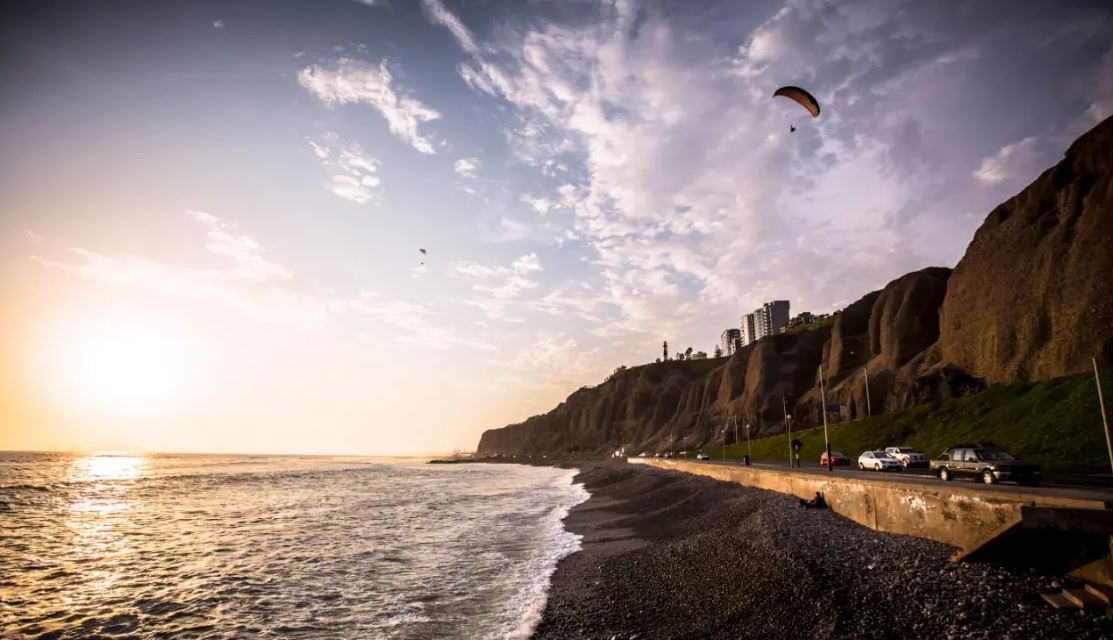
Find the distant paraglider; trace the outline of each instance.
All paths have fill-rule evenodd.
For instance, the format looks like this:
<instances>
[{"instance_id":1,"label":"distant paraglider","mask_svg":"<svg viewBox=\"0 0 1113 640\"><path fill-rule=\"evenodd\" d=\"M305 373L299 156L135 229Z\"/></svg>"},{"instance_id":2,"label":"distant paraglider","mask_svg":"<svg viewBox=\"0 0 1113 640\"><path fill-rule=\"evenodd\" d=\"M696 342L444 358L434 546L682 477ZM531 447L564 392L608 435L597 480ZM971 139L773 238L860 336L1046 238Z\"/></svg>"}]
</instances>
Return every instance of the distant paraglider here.
<instances>
[{"instance_id":1,"label":"distant paraglider","mask_svg":"<svg viewBox=\"0 0 1113 640\"><path fill-rule=\"evenodd\" d=\"M427 255L427 251L423 248L419 248L419 251L422 255L423 256ZM424 261L422 260L420 264L422 265L420 266L424 266Z\"/></svg>"},{"instance_id":2,"label":"distant paraglider","mask_svg":"<svg viewBox=\"0 0 1113 640\"><path fill-rule=\"evenodd\" d=\"M784 97L796 102L806 109L813 118L819 117L821 111L819 103L811 93L799 87L793 86L785 86L776 90L773 95L775 97ZM790 133L794 133L796 129L794 125L790 125Z\"/></svg>"}]
</instances>

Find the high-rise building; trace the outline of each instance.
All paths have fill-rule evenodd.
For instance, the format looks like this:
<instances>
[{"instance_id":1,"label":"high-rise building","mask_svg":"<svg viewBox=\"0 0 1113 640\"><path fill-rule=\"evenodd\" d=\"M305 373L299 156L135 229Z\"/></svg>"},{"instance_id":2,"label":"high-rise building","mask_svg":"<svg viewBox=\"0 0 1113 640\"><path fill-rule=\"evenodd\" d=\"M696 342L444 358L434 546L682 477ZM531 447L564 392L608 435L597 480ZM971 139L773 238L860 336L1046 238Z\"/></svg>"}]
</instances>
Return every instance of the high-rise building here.
<instances>
[{"instance_id":1,"label":"high-rise building","mask_svg":"<svg viewBox=\"0 0 1113 640\"><path fill-rule=\"evenodd\" d=\"M788 300L775 300L764 304L743 319L743 327L744 331L752 317L754 341L768 335L774 335L781 332L782 328L788 324L790 304ZM752 341L745 341L749 345Z\"/></svg>"},{"instance_id":2,"label":"high-rise building","mask_svg":"<svg viewBox=\"0 0 1113 640\"><path fill-rule=\"evenodd\" d=\"M721 336L720 347L724 356L728 356L734 354L737 346L741 343L741 333L739 329L733 328L728 328L722 332Z\"/></svg>"},{"instance_id":3,"label":"high-rise building","mask_svg":"<svg viewBox=\"0 0 1113 640\"><path fill-rule=\"evenodd\" d=\"M749 313L741 317L741 342L743 346L746 346L754 343L757 338L755 331L755 313Z\"/></svg>"}]
</instances>

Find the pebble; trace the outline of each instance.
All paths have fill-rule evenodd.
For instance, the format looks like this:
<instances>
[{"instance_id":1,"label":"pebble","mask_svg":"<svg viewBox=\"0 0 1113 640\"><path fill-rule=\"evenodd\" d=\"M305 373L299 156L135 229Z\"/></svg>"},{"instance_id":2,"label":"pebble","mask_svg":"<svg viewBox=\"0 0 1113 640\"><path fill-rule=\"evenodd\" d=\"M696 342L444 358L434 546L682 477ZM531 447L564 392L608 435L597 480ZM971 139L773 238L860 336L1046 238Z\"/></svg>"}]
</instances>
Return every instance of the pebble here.
<instances>
[{"instance_id":1,"label":"pebble","mask_svg":"<svg viewBox=\"0 0 1113 640\"><path fill-rule=\"evenodd\" d=\"M1050 609L1039 598L1049 584L1061 584L1061 578L987 564L953 564L951 547L916 538L875 532L827 510L799 509L795 498L698 477L641 467L600 465L577 476L593 496L616 499L605 508L615 517L603 532L608 539L623 531L650 544L612 554L593 550L592 545L562 561L554 574L547 604L533 638L545 640L705 638L714 640L879 637L1078 639L1113 638L1113 619ZM884 633L878 632L878 620L884 620ZM594 508L590 499L582 508Z\"/></svg>"}]
</instances>

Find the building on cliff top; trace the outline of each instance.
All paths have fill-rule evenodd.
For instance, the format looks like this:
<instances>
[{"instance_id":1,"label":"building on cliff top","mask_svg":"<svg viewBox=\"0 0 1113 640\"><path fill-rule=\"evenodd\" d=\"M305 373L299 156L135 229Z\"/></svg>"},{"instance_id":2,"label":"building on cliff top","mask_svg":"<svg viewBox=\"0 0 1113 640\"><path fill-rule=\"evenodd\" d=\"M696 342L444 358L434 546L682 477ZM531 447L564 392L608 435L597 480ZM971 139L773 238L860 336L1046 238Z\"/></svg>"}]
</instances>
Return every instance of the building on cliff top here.
<instances>
[{"instance_id":1,"label":"building on cliff top","mask_svg":"<svg viewBox=\"0 0 1113 640\"><path fill-rule=\"evenodd\" d=\"M775 300L766 303L751 313L743 316L741 323L741 331L743 336L742 345L748 345L753 343L765 336L780 333L789 322L790 310L790 303L786 300Z\"/></svg>"},{"instance_id":2,"label":"building on cliff top","mask_svg":"<svg viewBox=\"0 0 1113 640\"><path fill-rule=\"evenodd\" d=\"M756 341L755 324L754 313L750 313L742 316L741 321L741 333L742 339L741 344L744 346L752 344Z\"/></svg>"},{"instance_id":3,"label":"building on cliff top","mask_svg":"<svg viewBox=\"0 0 1113 640\"><path fill-rule=\"evenodd\" d=\"M723 356L729 356L735 353L738 348L742 345L742 339L740 330L735 328L728 328L721 333L720 344Z\"/></svg>"}]
</instances>

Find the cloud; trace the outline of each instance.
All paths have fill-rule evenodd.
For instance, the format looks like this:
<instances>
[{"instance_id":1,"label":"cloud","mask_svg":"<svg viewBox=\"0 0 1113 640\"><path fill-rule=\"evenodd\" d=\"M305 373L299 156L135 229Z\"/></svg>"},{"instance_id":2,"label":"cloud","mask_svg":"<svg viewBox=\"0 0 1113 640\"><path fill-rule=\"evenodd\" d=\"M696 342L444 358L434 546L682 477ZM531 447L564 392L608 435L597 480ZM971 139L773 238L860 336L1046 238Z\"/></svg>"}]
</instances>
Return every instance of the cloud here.
<instances>
[{"instance_id":1,"label":"cloud","mask_svg":"<svg viewBox=\"0 0 1113 640\"><path fill-rule=\"evenodd\" d=\"M422 8L427 18L433 23L445 27L453 36L461 48L469 54L477 54L479 50L470 32L455 15L450 12L440 0L422 0Z\"/></svg>"},{"instance_id":2,"label":"cloud","mask_svg":"<svg viewBox=\"0 0 1113 640\"><path fill-rule=\"evenodd\" d=\"M514 259L509 266L487 265L469 261L456 262L451 269L456 276L476 280L471 289L480 295L463 301L463 303L480 309L488 318L509 321L521 321L520 317L507 315L507 310L514 305L523 292L537 287L539 283L530 276L544 269L537 254L532 252Z\"/></svg>"},{"instance_id":3,"label":"cloud","mask_svg":"<svg viewBox=\"0 0 1113 640\"><path fill-rule=\"evenodd\" d=\"M394 80L386 60L374 65L342 57L330 69L316 64L301 70L297 76L300 84L327 105L364 103L372 106L385 118L391 131L422 153L431 154L435 153L432 142L421 131L423 124L441 118L440 113L395 87Z\"/></svg>"},{"instance_id":4,"label":"cloud","mask_svg":"<svg viewBox=\"0 0 1113 640\"><path fill-rule=\"evenodd\" d=\"M366 291L346 296L329 289L309 286L297 280L292 269L267 257L266 251L254 238L238 231L237 225L207 212L190 211L186 214L205 228L204 246L208 254L224 262L219 266L183 266L139 256L112 256L82 248L69 249L71 260L35 259L48 267L63 270L88 279L196 302L218 305L244 313L260 322L303 329L321 329L329 320L344 316L357 319L366 318L393 328L396 332L395 337L385 334L378 340L420 345L434 349L456 346L480 350L495 348L480 336L463 334L440 312L411 301L388 298ZM527 271L535 265L528 259L520 268Z\"/></svg>"},{"instance_id":5,"label":"cloud","mask_svg":"<svg viewBox=\"0 0 1113 640\"><path fill-rule=\"evenodd\" d=\"M582 386L584 380L594 378L601 379L608 366L604 361L611 356L603 354L601 348L583 346L575 337L562 332L541 334L510 357L506 364L514 374L505 378L506 383L533 389L565 391L569 387Z\"/></svg>"},{"instance_id":6,"label":"cloud","mask_svg":"<svg viewBox=\"0 0 1113 640\"><path fill-rule=\"evenodd\" d=\"M977 187L995 180L1025 180L1053 161L1058 145L1025 143L1002 164L990 162L975 182L969 172L1005 132L1040 131L1047 113L1088 106L1100 114L1103 97L1083 80L1100 73L1094 55L1077 65L1083 47L1109 49L1089 29L1046 46L1039 44L1050 23L1095 21L1095 12L1078 7L1058 11L1035 3L1003 17L995 6L950 7L910 1L837 3L791 0L765 17L749 4L719 4L705 12L685 12L664 1L585 6L580 14L512 22L488 30L494 39L483 42L440 2L424 5L431 22L445 26L466 56L457 73L474 92L506 101L510 115L505 133L516 155L558 184L549 191L534 188L520 200L553 226L553 236L576 238L587 250L584 289L564 286L528 304L545 313L585 313L597 323L588 331L607 340L647 341L649 334L706 337L708 349L722 327L736 325L739 314L771 298L791 298L795 309L825 310L849 301L903 273L932 264L953 264L997 192ZM770 98L775 87L791 81L809 87L825 106L823 116L813 121L790 102ZM1001 101L1029 95L1035 68L1046 90L1026 109L1000 112ZM519 232L515 238L527 236L524 224L505 217ZM1076 79L1065 79L1057 69L1076 69ZM1075 59L1048 66L1050 56ZM995 93L984 92L985 80L992 79ZM752 25L742 32L728 25Z\"/></svg>"},{"instance_id":7,"label":"cloud","mask_svg":"<svg viewBox=\"0 0 1113 640\"><path fill-rule=\"evenodd\" d=\"M382 299L378 294L364 291L353 299L334 302L334 308L352 312L370 317L401 331L402 335L398 342L405 344L419 344L423 349L440 350L456 346L465 347L479 350L493 350L494 346L487 341L473 337L462 335L454 324L438 313L423 305L407 301Z\"/></svg>"},{"instance_id":8,"label":"cloud","mask_svg":"<svg viewBox=\"0 0 1113 640\"><path fill-rule=\"evenodd\" d=\"M367 156L357 144L350 144L335 149L330 146L336 139L335 135L329 134L319 143L312 140L307 140L315 155L324 166L336 171L329 179L328 187L331 192L340 197L359 204L370 202L376 198L380 181L377 171L380 163L375 159Z\"/></svg>"},{"instance_id":9,"label":"cloud","mask_svg":"<svg viewBox=\"0 0 1113 640\"><path fill-rule=\"evenodd\" d=\"M215 29L222 29L225 27L225 23L222 19L217 19L212 21L212 27Z\"/></svg>"},{"instance_id":10,"label":"cloud","mask_svg":"<svg viewBox=\"0 0 1113 640\"><path fill-rule=\"evenodd\" d=\"M175 265L144 257L132 256L120 257L107 255L83 248L72 248L69 253L77 258L76 262L39 259L40 263L90 279L167 296L222 305L246 313L262 322L306 328L317 328L324 322L328 309L326 300L296 283L291 269L266 257L263 247L250 236L238 232L236 225L206 212L190 211L187 215L205 227L205 247L209 253L226 261L223 267L207 267Z\"/></svg>"},{"instance_id":11,"label":"cloud","mask_svg":"<svg viewBox=\"0 0 1113 640\"><path fill-rule=\"evenodd\" d=\"M521 200L530 207L533 211L539 215L545 215L553 208L554 204L549 198L541 196L531 196L527 194L522 196Z\"/></svg>"},{"instance_id":12,"label":"cloud","mask_svg":"<svg viewBox=\"0 0 1113 640\"><path fill-rule=\"evenodd\" d=\"M971 174L980 182L987 185L995 185L1006 181L1015 182L1028 182L1044 168L1037 138L1030 136L1002 147L993 155L982 159L979 167Z\"/></svg>"},{"instance_id":13,"label":"cloud","mask_svg":"<svg viewBox=\"0 0 1113 640\"><path fill-rule=\"evenodd\" d=\"M476 157L469 157L457 160L454 165L455 172L461 177L471 179L475 178L480 165L480 160Z\"/></svg>"}]
</instances>

